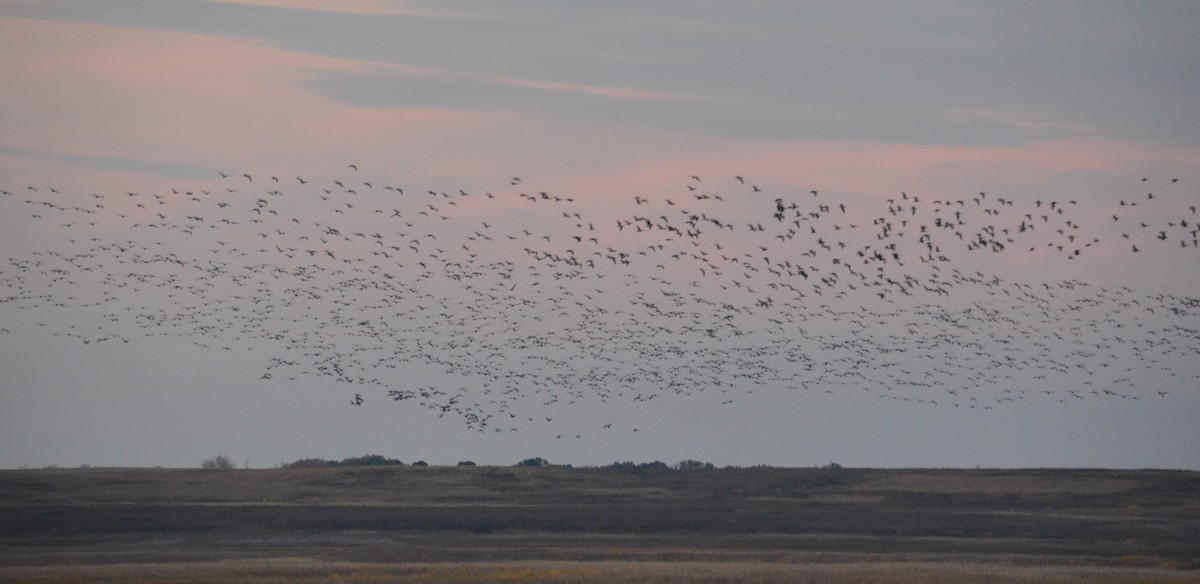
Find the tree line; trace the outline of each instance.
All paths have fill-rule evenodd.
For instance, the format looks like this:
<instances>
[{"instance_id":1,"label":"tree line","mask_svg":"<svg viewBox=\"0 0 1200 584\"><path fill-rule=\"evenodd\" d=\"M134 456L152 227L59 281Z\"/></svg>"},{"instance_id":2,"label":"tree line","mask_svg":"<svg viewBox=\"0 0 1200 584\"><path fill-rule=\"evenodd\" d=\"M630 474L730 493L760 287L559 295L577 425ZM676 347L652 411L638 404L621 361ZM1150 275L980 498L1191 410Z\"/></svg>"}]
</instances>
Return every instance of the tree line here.
<instances>
[{"instance_id":1,"label":"tree line","mask_svg":"<svg viewBox=\"0 0 1200 584\"><path fill-rule=\"evenodd\" d=\"M363 467L368 466L405 466L404 461L377 454L368 454L361 456L350 457L340 460L330 460L315 457L299 459L289 463L281 463L278 467L285 468ZM661 461L635 463L630 461L614 462L601 468L638 473L661 471L694 471L711 470L718 468L712 463L688 459L671 466ZM229 470L237 468L230 458L224 454L202 460L201 468L208 470ZM571 464L554 464L542 457L532 457L521 460L512 466L518 467L549 468L547 467L572 468ZM475 462L467 460L457 462L456 466L465 467L476 466ZM409 466L421 467L430 466L424 460L413 461Z\"/></svg>"}]
</instances>

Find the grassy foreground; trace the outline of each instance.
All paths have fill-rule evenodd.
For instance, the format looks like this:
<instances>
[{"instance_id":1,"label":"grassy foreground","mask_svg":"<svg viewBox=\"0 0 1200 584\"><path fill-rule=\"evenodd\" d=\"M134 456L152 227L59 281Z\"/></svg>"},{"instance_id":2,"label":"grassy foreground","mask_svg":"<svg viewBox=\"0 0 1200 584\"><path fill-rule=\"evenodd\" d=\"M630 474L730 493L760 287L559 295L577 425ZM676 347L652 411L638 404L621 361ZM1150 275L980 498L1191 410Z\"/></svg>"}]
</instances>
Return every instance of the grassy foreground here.
<instances>
[{"instance_id":1,"label":"grassy foreground","mask_svg":"<svg viewBox=\"0 0 1200 584\"><path fill-rule=\"evenodd\" d=\"M540 583L691 583L702 584L798 582L817 584L902 583L948 584L969 582L1070 584L1081 583L1196 583L1196 575L1154 569L1068 568L1056 566L1010 566L970 563L933 564L906 562L865 562L806 565L733 562L509 562L429 564L331 563L304 559L248 560L205 563L137 564L14 569L6 571L0 582L84 583L173 583L221 582L239 584L357 582L378 582L416 584L517 582Z\"/></svg>"},{"instance_id":2,"label":"grassy foreground","mask_svg":"<svg viewBox=\"0 0 1200 584\"><path fill-rule=\"evenodd\" d=\"M1166 471L1022 470L718 469L686 471L666 470L408 466L213 471L134 469L40 470L0 471L0 582L830 582L1041 582L1200 582L1200 473Z\"/></svg>"}]
</instances>

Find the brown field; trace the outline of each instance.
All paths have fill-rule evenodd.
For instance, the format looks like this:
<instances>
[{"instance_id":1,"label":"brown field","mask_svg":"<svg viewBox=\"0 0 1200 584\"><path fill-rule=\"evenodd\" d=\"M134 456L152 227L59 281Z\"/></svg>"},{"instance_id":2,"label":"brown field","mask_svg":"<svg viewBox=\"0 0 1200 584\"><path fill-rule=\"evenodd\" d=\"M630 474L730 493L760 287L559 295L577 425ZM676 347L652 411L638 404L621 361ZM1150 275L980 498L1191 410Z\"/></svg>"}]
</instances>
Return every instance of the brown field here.
<instances>
[{"instance_id":1,"label":"brown field","mask_svg":"<svg viewBox=\"0 0 1200 584\"><path fill-rule=\"evenodd\" d=\"M691 471L498 467L427 467L421 466L210 471L146 469L0 470L0 582L580 582L820 582L824 583L893 582L1200 582L1200 473L1150 470L905 470L752 468Z\"/></svg>"}]
</instances>

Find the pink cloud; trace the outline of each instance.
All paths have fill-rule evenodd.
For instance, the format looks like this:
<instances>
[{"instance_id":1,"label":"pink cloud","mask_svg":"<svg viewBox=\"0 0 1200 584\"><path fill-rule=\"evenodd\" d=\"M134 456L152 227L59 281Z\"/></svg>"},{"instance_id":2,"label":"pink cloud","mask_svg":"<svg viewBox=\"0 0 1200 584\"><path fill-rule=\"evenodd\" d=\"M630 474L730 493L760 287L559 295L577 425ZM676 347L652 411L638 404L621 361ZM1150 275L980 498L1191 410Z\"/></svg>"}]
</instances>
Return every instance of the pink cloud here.
<instances>
[{"instance_id":1,"label":"pink cloud","mask_svg":"<svg viewBox=\"0 0 1200 584\"><path fill-rule=\"evenodd\" d=\"M320 73L369 74L382 67L413 76L465 76L485 81L546 90L579 92L621 99L691 99L683 95L630 88L569 84L300 54L241 40L83 24L0 19L0 69L8 82L0 89L0 107L10 114L1 127L11 147L64 153L174 161L283 175L335 171L349 162L394 174L398 180L454 181L435 188L487 188L513 174L528 174L544 188L603 197L678 193L690 174L731 185L736 174L780 194L812 190L886 199L904 190L938 197L1002 188L1020 189L1049 183L1072 174L1139 175L1168 167L1200 169L1200 151L1090 136L1005 146L965 147L844 141L781 142L720 138L652 127L501 112L470 112L445 109L382 110L356 107L305 92L298 83ZM964 116L1020 125L1048 123L1004 112L958 112Z\"/></svg>"},{"instance_id":2,"label":"pink cloud","mask_svg":"<svg viewBox=\"0 0 1200 584\"><path fill-rule=\"evenodd\" d=\"M509 115L433 109L378 111L341 104L300 90L295 84L319 71L365 72L364 63L289 52L246 41L87 24L0 19L4 50L0 67L9 81L0 91L0 106L13 115L4 124L10 147L76 154L182 161L237 168L288 167L327 163L332 153L344 153L346 157L365 163L377 152L376 165L395 164L396 150L418 151L431 134L472 134L509 119Z\"/></svg>"},{"instance_id":3,"label":"pink cloud","mask_svg":"<svg viewBox=\"0 0 1200 584\"><path fill-rule=\"evenodd\" d=\"M1083 173L1123 174L1130 177L1170 167L1200 170L1200 151L1129 141L1095 138L1072 138L1033 142L1016 146L967 147L863 142L799 142L789 143L721 140L708 140L705 148L690 144L693 154L669 155L632 168L604 182L606 188L625 190L655 183L655 177L666 177L666 185L697 173L730 183L736 173L765 187L806 191L810 189L890 198L902 190L917 192L926 189L961 194L998 186L1018 189L1051 182L1058 178Z\"/></svg>"},{"instance_id":4,"label":"pink cloud","mask_svg":"<svg viewBox=\"0 0 1200 584\"><path fill-rule=\"evenodd\" d=\"M264 6L278 8L332 12L352 14L411 16L449 18L479 18L480 14L470 12L439 10L434 10L417 6L412 3L395 0L357 0L351 3L335 0L216 0L222 3L244 5Z\"/></svg>"},{"instance_id":5,"label":"pink cloud","mask_svg":"<svg viewBox=\"0 0 1200 584\"><path fill-rule=\"evenodd\" d=\"M1028 113L971 108L966 109L955 109L948 112L949 119L958 122L980 122L1007 126L1025 130L1055 130L1080 133L1094 133L1103 129L1101 128L1059 122L1045 119L1037 115Z\"/></svg>"}]
</instances>

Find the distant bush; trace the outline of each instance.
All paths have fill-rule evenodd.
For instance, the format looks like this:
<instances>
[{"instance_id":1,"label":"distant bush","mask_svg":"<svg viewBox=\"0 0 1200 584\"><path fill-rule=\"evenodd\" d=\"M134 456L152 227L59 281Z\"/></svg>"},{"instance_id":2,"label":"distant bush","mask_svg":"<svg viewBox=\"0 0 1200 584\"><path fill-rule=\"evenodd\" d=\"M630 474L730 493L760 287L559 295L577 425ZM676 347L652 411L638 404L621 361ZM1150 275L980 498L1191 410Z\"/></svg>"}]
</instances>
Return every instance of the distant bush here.
<instances>
[{"instance_id":1,"label":"distant bush","mask_svg":"<svg viewBox=\"0 0 1200 584\"><path fill-rule=\"evenodd\" d=\"M418 460L412 464L412 466L419 467L427 467L428 463L423 460Z\"/></svg>"},{"instance_id":2,"label":"distant bush","mask_svg":"<svg viewBox=\"0 0 1200 584\"><path fill-rule=\"evenodd\" d=\"M685 471L714 470L715 466L710 462L703 462L689 459L680 462L675 466L676 470Z\"/></svg>"},{"instance_id":3,"label":"distant bush","mask_svg":"<svg viewBox=\"0 0 1200 584\"><path fill-rule=\"evenodd\" d=\"M830 487L847 485L853 482L853 478L852 473L848 472L843 466L835 462L830 462L820 468L820 476L814 481L814 486L819 486Z\"/></svg>"},{"instance_id":4,"label":"distant bush","mask_svg":"<svg viewBox=\"0 0 1200 584\"><path fill-rule=\"evenodd\" d=\"M381 455L374 454L356 457L347 458L336 464L338 466L374 466L397 465L405 464L400 460L387 458Z\"/></svg>"},{"instance_id":5,"label":"distant bush","mask_svg":"<svg viewBox=\"0 0 1200 584\"><path fill-rule=\"evenodd\" d=\"M225 455L219 455L215 457L203 460L201 464L201 468L207 470L230 470L235 468L235 466L229 457Z\"/></svg>"},{"instance_id":6,"label":"distant bush","mask_svg":"<svg viewBox=\"0 0 1200 584\"><path fill-rule=\"evenodd\" d=\"M642 474L650 472L670 471L670 467L665 463L657 461L646 463L635 463L628 461L623 462L615 462L607 467L613 469L638 474Z\"/></svg>"},{"instance_id":7,"label":"distant bush","mask_svg":"<svg viewBox=\"0 0 1200 584\"><path fill-rule=\"evenodd\" d=\"M475 463L471 461L461 461L457 463L457 466L476 466L476 463Z\"/></svg>"},{"instance_id":8,"label":"distant bush","mask_svg":"<svg viewBox=\"0 0 1200 584\"><path fill-rule=\"evenodd\" d=\"M526 467L546 467L551 465L546 459L539 457L533 458L528 458L520 462L515 466Z\"/></svg>"},{"instance_id":9,"label":"distant bush","mask_svg":"<svg viewBox=\"0 0 1200 584\"><path fill-rule=\"evenodd\" d=\"M397 459L389 458L376 454L371 454L362 456L346 458L340 461L333 461L320 458L310 458L300 459L288 464L282 465L288 468L307 468L334 467L347 466L345 467L403 465L404 463Z\"/></svg>"}]
</instances>

